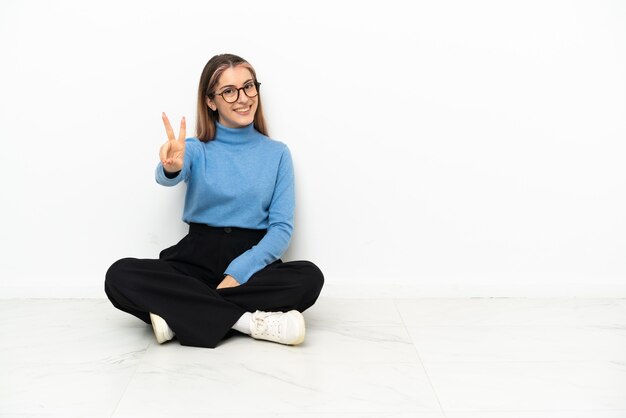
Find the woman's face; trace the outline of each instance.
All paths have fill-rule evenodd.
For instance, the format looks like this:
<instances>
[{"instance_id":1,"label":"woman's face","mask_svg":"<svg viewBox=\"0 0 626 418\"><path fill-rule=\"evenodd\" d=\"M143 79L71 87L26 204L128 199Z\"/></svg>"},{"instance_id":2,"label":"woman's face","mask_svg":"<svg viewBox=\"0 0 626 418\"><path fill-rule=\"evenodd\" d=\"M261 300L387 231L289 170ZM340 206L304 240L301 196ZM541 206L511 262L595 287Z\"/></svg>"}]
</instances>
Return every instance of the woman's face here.
<instances>
[{"instance_id":1,"label":"woman's face","mask_svg":"<svg viewBox=\"0 0 626 418\"><path fill-rule=\"evenodd\" d=\"M258 95L255 97L248 97L241 88L247 86L251 88L250 83L254 83L254 79L250 71L244 66L229 67L222 73L218 81L213 99L207 98L206 104L213 110L217 110L218 114L218 122L223 125L230 128L240 128L248 125L253 122L258 103ZM229 94L236 94L236 89L240 89L238 97L233 103L228 103L224 98L230 101ZM224 93L223 97L219 93Z\"/></svg>"}]
</instances>

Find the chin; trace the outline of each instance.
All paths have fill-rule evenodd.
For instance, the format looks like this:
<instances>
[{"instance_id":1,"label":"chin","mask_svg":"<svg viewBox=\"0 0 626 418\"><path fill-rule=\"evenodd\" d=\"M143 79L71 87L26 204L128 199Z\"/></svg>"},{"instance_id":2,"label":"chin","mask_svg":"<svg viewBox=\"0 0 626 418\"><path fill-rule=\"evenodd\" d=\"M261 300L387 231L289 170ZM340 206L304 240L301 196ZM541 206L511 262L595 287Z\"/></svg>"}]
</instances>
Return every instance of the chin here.
<instances>
[{"instance_id":1,"label":"chin","mask_svg":"<svg viewBox=\"0 0 626 418\"><path fill-rule=\"evenodd\" d=\"M235 114L229 114L229 118L225 119L222 123L228 126L237 127L244 127L250 125L254 120L254 114L244 116Z\"/></svg>"},{"instance_id":2,"label":"chin","mask_svg":"<svg viewBox=\"0 0 626 418\"><path fill-rule=\"evenodd\" d=\"M235 119L236 123L242 127L244 127L254 122L254 117L248 117L246 118L239 118Z\"/></svg>"}]
</instances>

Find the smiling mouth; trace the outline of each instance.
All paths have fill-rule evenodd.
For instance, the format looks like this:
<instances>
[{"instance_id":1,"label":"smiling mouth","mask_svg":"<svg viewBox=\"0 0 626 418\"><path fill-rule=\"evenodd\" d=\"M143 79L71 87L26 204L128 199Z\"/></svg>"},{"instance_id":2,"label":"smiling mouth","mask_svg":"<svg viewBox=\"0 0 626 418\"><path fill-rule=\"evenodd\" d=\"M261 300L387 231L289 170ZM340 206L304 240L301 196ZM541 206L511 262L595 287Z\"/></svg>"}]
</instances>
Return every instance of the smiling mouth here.
<instances>
[{"instance_id":1,"label":"smiling mouth","mask_svg":"<svg viewBox=\"0 0 626 418\"><path fill-rule=\"evenodd\" d=\"M235 109L235 112L242 114L244 114L250 111L251 107L249 105L248 107L237 109Z\"/></svg>"}]
</instances>

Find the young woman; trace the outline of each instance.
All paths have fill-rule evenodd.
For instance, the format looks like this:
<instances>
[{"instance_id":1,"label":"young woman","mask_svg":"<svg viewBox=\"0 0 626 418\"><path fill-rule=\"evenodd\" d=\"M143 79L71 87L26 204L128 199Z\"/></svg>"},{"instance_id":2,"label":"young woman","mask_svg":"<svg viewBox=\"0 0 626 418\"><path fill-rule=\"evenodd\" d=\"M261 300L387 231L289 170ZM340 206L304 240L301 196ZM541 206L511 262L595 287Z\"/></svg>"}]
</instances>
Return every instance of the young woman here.
<instances>
[{"instance_id":1,"label":"young woman","mask_svg":"<svg viewBox=\"0 0 626 418\"><path fill-rule=\"evenodd\" d=\"M106 273L105 292L114 306L139 318L152 326L158 342L162 343L176 337L182 345L214 348L232 329L259 339L294 345L302 343L305 335L305 323L301 313L315 303L321 291L324 280L322 272L310 261L281 262L280 258L288 247L293 229L294 199L294 182L292 160L287 146L268 137L255 70L243 59L233 54L220 54L210 59L202 72L198 92L196 138L186 138L186 121L182 119L177 139L167 117L162 115L168 140L160 149L160 161L156 169L156 181L163 186L173 186L183 181L187 183L183 220L189 224L189 233L177 244L162 251L157 259L124 258L114 263Z\"/></svg>"}]
</instances>

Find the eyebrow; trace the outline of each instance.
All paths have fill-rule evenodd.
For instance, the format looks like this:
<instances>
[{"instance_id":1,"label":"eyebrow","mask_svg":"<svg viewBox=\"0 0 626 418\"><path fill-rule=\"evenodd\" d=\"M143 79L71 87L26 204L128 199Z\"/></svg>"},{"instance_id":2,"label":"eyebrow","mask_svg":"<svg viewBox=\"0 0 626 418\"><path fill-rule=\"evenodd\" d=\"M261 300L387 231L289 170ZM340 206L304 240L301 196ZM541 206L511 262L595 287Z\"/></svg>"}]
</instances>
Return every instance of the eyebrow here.
<instances>
[{"instance_id":1,"label":"eyebrow","mask_svg":"<svg viewBox=\"0 0 626 418\"><path fill-rule=\"evenodd\" d=\"M219 88L216 90L223 90L224 88L231 87L236 87L235 85L229 84L230 85L226 85ZM249 79L243 82L243 84L244 86L250 82L255 80L252 79Z\"/></svg>"}]
</instances>

